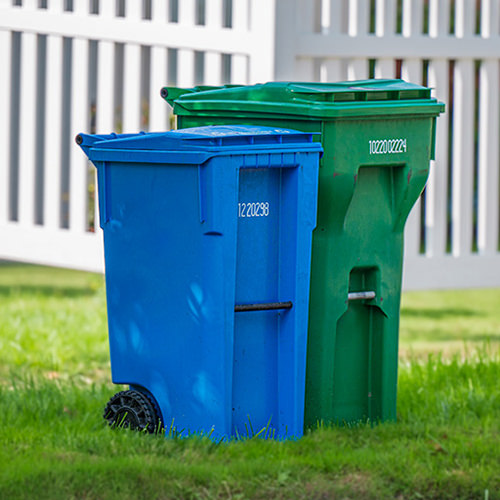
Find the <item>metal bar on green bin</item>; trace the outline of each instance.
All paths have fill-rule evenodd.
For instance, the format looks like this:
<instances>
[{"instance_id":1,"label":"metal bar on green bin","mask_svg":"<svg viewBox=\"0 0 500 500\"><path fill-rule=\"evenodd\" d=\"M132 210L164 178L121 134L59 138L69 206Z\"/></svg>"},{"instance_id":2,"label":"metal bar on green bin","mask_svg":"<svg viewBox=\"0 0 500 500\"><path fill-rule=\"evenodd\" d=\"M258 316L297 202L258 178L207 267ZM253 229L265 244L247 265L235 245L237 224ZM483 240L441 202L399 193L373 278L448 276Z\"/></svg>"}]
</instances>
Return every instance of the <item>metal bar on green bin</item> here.
<instances>
[{"instance_id":1,"label":"metal bar on green bin","mask_svg":"<svg viewBox=\"0 0 500 500\"><path fill-rule=\"evenodd\" d=\"M260 303L254 304L247 304L235 305L234 312L260 311L270 310L291 309L293 304L290 300L286 302Z\"/></svg>"},{"instance_id":2,"label":"metal bar on green bin","mask_svg":"<svg viewBox=\"0 0 500 500\"><path fill-rule=\"evenodd\" d=\"M349 301L354 300L365 300L374 299L376 295L374 291L364 291L360 292L349 292L348 295L348 299Z\"/></svg>"}]
</instances>

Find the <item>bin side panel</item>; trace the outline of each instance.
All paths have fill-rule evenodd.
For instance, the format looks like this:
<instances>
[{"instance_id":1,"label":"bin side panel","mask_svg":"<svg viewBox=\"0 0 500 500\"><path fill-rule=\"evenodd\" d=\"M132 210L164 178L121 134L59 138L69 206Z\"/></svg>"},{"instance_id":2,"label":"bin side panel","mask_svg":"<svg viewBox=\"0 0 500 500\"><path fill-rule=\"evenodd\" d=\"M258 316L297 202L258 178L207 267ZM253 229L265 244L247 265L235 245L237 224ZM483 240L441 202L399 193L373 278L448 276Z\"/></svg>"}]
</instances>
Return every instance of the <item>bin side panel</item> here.
<instances>
[{"instance_id":1,"label":"bin side panel","mask_svg":"<svg viewBox=\"0 0 500 500\"><path fill-rule=\"evenodd\" d=\"M143 387L153 394L159 405L167 428L173 420L177 430L209 432L212 425L220 436L230 431L230 415L229 411L232 356L232 314L220 306L225 301L234 299L233 287L228 292L226 283L234 283L234 248L235 228L224 220L218 223L219 236L207 236L205 223L200 220L200 167L180 165L151 165L110 163L100 168L106 168L105 183L98 188L107 192L107 216L104 228L109 335L113 382ZM218 193L222 203L226 202L227 189Z\"/></svg>"},{"instance_id":2,"label":"bin side panel","mask_svg":"<svg viewBox=\"0 0 500 500\"><path fill-rule=\"evenodd\" d=\"M297 155L298 166L283 168L241 168L239 182L236 290L236 303L241 304L279 302L292 302L292 308L287 310L235 313L233 387L233 425L239 434L257 433L267 428L267 435L280 438L299 437L303 434L303 419L311 242L311 235L315 222L317 185L318 153Z\"/></svg>"}]
</instances>

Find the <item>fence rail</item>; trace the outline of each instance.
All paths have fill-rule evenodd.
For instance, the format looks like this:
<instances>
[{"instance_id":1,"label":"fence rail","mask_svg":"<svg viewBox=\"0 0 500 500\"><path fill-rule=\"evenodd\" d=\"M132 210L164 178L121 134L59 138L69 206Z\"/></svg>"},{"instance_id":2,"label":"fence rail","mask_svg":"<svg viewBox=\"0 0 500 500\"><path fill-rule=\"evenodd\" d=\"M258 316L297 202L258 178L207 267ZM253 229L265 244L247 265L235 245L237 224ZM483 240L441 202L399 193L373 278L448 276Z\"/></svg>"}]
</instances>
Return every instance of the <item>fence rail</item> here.
<instances>
[{"instance_id":1,"label":"fence rail","mask_svg":"<svg viewBox=\"0 0 500 500\"><path fill-rule=\"evenodd\" d=\"M427 188L411 214L406 231L405 288L433 288L500 285L499 221L500 65L500 1L494 0L9 0L0 1L0 257L95 270L102 269L102 236L96 222L93 171L71 139L80 131L102 133L170 129L169 107L159 98L159 89L166 84L184 86L200 84L245 83L273 80L301 80L332 81L378 77L398 77L434 88L434 96L446 103L447 111L437 121L437 148Z\"/></svg>"}]
</instances>

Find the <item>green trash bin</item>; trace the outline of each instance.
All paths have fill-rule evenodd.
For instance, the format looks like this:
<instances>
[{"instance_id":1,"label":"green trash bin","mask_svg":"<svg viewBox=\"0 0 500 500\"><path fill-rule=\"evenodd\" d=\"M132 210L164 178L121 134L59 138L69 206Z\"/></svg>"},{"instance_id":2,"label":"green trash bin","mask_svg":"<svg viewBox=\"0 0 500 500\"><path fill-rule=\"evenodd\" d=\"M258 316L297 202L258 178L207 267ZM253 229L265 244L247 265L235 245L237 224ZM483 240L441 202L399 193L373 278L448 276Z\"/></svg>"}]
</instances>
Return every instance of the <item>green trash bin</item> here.
<instances>
[{"instance_id":1,"label":"green trash bin","mask_svg":"<svg viewBox=\"0 0 500 500\"><path fill-rule=\"evenodd\" d=\"M278 82L247 86L228 86L208 90L203 88L183 89L168 87L162 88L162 96L173 106L178 128L208 125L238 123L284 127L311 132L320 132L324 153L320 166L317 226L313 238L311 286L306 381L305 426L314 426L318 421L340 423L364 420L377 421L396 420L396 412L399 316L403 255L403 231L408 214L425 186L434 149L436 117L444 110L444 105L430 97L430 89L400 80L369 80L337 83L300 83Z\"/></svg>"}]
</instances>

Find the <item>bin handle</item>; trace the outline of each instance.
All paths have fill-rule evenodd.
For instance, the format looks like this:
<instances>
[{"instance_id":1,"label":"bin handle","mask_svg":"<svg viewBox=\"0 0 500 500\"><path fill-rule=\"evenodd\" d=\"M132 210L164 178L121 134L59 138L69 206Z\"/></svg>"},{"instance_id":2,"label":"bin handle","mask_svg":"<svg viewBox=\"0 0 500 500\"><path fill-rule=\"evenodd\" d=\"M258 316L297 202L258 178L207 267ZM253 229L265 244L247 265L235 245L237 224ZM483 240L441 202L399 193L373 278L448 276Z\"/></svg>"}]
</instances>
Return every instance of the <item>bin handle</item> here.
<instances>
[{"instance_id":1,"label":"bin handle","mask_svg":"<svg viewBox=\"0 0 500 500\"><path fill-rule=\"evenodd\" d=\"M376 297L376 293L373 291L362 291L358 292L349 292L348 295L348 301L357 300L366 300L373 299Z\"/></svg>"},{"instance_id":2,"label":"bin handle","mask_svg":"<svg viewBox=\"0 0 500 500\"><path fill-rule=\"evenodd\" d=\"M235 305L234 310L236 312L259 311L271 310L290 309L293 307L293 303L290 301L285 302L260 303L249 304L245 304Z\"/></svg>"}]
</instances>

